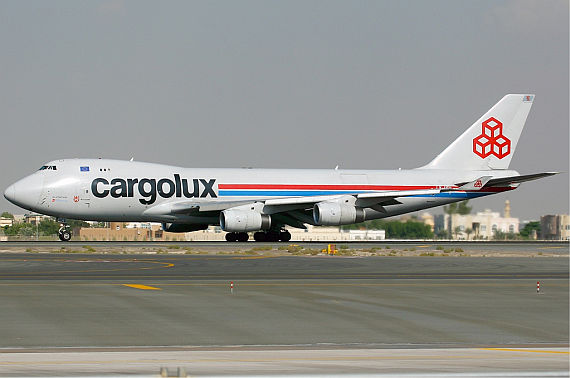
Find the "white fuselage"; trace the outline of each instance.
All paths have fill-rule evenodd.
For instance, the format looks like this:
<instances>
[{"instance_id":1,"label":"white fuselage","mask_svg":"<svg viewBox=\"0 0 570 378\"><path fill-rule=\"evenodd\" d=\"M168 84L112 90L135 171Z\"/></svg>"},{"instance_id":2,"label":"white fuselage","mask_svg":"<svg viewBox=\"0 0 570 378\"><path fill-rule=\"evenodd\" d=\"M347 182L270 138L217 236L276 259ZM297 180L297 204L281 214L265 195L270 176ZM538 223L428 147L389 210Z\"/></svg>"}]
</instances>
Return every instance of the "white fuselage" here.
<instances>
[{"instance_id":1,"label":"white fuselage","mask_svg":"<svg viewBox=\"0 0 570 378\"><path fill-rule=\"evenodd\" d=\"M224 169L186 168L150 163L101 159L61 159L49 163L43 169L17 182L6 191L6 196L14 203L29 210L61 218L101 221L133 221L166 222L192 224L218 224L219 212L181 213L157 211L167 205L179 203L205 204L220 203L250 203L269 199L313 196L353 194L370 192L424 189L437 189L471 181L488 173L488 171L468 171L425 169L401 170L344 170L322 169ZM443 192L436 195L421 195L403 198L379 211L369 208L365 209L366 219L376 219L410 212L471 198L479 197L513 189L509 187L477 191L463 191ZM519 175L515 171L505 170L493 173L493 177L505 177Z\"/></svg>"}]
</instances>

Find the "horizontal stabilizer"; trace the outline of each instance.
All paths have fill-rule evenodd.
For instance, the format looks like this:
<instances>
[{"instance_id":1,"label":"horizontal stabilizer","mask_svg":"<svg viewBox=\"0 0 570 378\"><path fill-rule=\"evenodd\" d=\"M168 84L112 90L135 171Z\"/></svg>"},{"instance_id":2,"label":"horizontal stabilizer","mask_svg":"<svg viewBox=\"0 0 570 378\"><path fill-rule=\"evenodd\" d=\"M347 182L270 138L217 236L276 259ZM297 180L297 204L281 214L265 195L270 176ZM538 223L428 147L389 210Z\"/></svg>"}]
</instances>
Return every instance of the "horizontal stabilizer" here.
<instances>
[{"instance_id":1,"label":"horizontal stabilizer","mask_svg":"<svg viewBox=\"0 0 570 378\"><path fill-rule=\"evenodd\" d=\"M512 184L516 184L528 181L536 180L542 178L555 175L561 172L543 172L545 173L540 173L525 175L514 176L501 178L492 179L487 182L486 187L495 186L503 186Z\"/></svg>"}]
</instances>

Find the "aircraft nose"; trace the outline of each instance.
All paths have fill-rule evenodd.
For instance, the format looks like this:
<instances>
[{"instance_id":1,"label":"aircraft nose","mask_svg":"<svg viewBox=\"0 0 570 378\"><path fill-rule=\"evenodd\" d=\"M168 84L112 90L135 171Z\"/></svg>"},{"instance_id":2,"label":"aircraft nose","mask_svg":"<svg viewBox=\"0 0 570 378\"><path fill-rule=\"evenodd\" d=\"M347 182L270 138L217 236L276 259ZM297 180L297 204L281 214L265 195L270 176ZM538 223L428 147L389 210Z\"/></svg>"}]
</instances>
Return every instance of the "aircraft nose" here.
<instances>
[{"instance_id":1,"label":"aircraft nose","mask_svg":"<svg viewBox=\"0 0 570 378\"><path fill-rule=\"evenodd\" d=\"M4 193L4 197L9 201L13 203L16 201L16 197L15 195L16 191L15 188L15 184L11 185L6 189Z\"/></svg>"},{"instance_id":2,"label":"aircraft nose","mask_svg":"<svg viewBox=\"0 0 570 378\"><path fill-rule=\"evenodd\" d=\"M9 186L4 193L5 198L14 204L23 208L31 210L37 205L42 189L43 182L42 178L37 175L31 175L24 178Z\"/></svg>"}]
</instances>

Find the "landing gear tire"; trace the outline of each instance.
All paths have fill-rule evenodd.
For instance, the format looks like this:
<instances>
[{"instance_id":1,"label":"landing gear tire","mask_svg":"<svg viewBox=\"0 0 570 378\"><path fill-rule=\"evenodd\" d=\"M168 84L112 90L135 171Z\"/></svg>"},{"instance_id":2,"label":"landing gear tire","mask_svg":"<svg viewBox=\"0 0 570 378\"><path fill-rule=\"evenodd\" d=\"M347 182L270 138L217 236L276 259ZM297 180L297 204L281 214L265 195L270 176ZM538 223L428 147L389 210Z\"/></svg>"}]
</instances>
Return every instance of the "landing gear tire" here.
<instances>
[{"instance_id":1,"label":"landing gear tire","mask_svg":"<svg viewBox=\"0 0 570 378\"><path fill-rule=\"evenodd\" d=\"M225 237L226 241L231 242L247 242L249 238L249 236L247 233L243 232L238 233L234 232L230 232L225 235Z\"/></svg>"},{"instance_id":2,"label":"landing gear tire","mask_svg":"<svg viewBox=\"0 0 570 378\"><path fill-rule=\"evenodd\" d=\"M63 229L65 230L61 230L58 232L58 236L60 240L66 242L71 240L72 236L71 232L69 230Z\"/></svg>"},{"instance_id":3,"label":"landing gear tire","mask_svg":"<svg viewBox=\"0 0 570 378\"><path fill-rule=\"evenodd\" d=\"M279 234L279 240L285 242L287 242L291 240L291 235L289 231L281 231Z\"/></svg>"},{"instance_id":4,"label":"landing gear tire","mask_svg":"<svg viewBox=\"0 0 570 378\"><path fill-rule=\"evenodd\" d=\"M271 232L263 232L259 231L261 232L255 232L253 236L255 241L260 242L278 242L280 241L287 242L291 240L291 235L289 231Z\"/></svg>"},{"instance_id":5,"label":"landing gear tire","mask_svg":"<svg viewBox=\"0 0 570 378\"><path fill-rule=\"evenodd\" d=\"M266 233L264 232L255 232L253 236L255 241L258 242L262 242L266 241Z\"/></svg>"},{"instance_id":6,"label":"landing gear tire","mask_svg":"<svg viewBox=\"0 0 570 378\"><path fill-rule=\"evenodd\" d=\"M279 240L279 233L277 232L267 232L265 238L266 236L266 241L271 242L278 242Z\"/></svg>"}]
</instances>

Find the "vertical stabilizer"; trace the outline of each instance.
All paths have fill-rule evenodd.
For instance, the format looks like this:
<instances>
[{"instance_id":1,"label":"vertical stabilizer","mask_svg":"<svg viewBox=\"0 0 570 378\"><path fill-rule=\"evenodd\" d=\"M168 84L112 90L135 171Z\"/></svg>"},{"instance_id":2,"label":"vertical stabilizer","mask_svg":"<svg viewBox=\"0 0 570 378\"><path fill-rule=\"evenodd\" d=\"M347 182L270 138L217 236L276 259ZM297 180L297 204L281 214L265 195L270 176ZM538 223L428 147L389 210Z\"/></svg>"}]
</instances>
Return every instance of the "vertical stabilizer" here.
<instances>
[{"instance_id":1,"label":"vertical stabilizer","mask_svg":"<svg viewBox=\"0 0 570 378\"><path fill-rule=\"evenodd\" d=\"M511 160L534 99L534 94L509 94L504 97L450 145L426 166L421 168L426 169L488 170L499 169L508 169Z\"/></svg>"}]
</instances>

